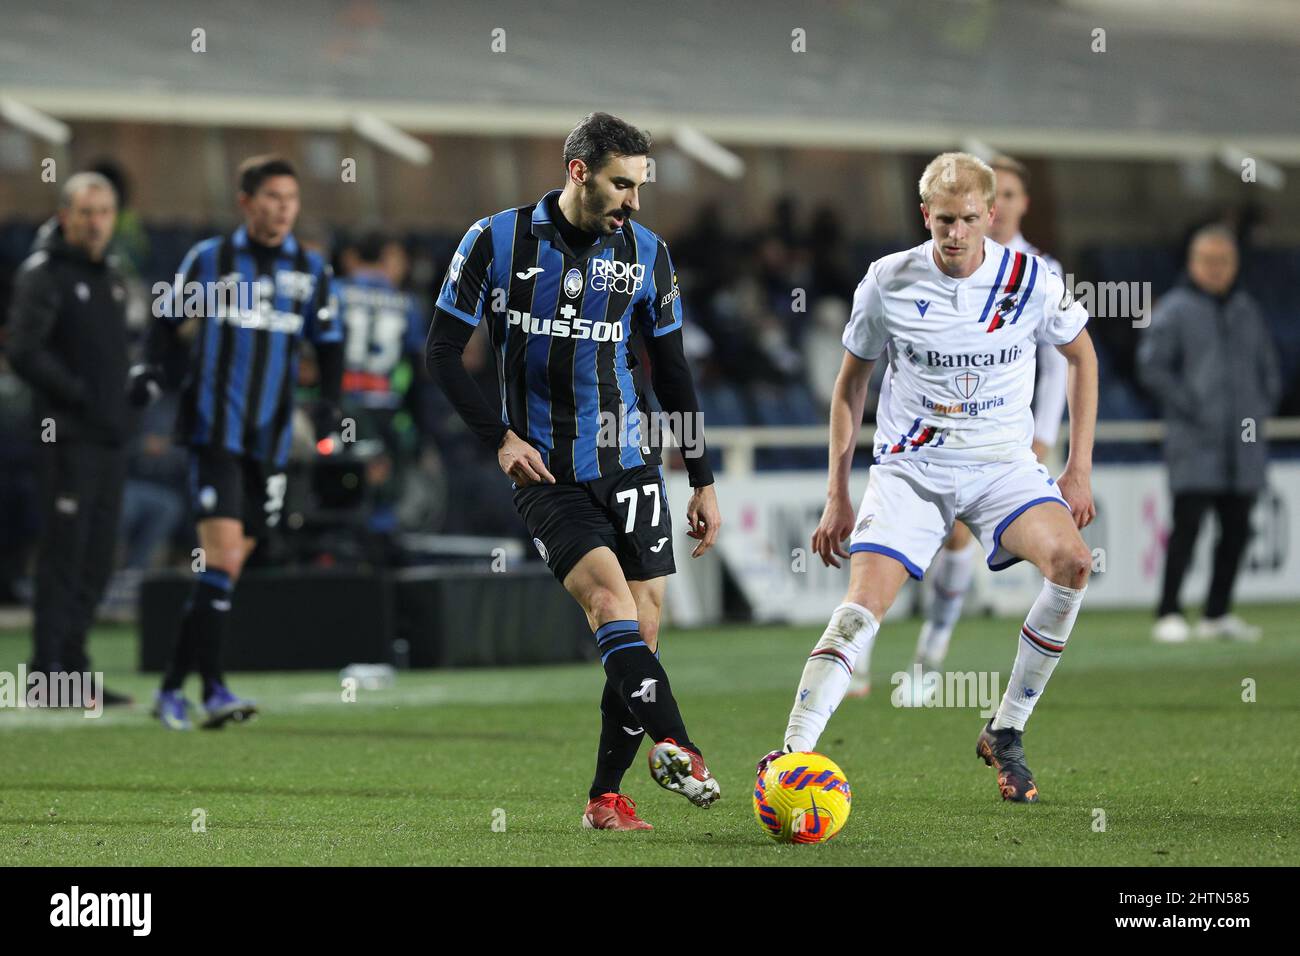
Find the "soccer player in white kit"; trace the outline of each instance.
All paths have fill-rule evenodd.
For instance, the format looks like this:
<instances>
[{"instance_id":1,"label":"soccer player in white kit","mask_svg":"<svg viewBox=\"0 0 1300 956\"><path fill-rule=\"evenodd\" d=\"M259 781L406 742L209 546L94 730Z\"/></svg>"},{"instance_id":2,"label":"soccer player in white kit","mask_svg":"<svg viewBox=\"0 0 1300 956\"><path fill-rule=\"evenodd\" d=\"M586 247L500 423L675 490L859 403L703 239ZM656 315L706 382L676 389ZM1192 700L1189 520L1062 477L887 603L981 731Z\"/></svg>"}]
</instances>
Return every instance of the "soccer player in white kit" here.
<instances>
[{"instance_id":1,"label":"soccer player in white kit","mask_svg":"<svg viewBox=\"0 0 1300 956\"><path fill-rule=\"evenodd\" d=\"M924 675L940 671L965 600L972 586L978 552L969 529L958 521L926 572L930 598L924 623L917 638L914 660ZM1063 277L1064 273L1057 260L1045 255L1025 239L1020 224L1029 207L1029 169L1011 157L999 156L990 163L996 175L995 216L989 230L990 238L1014 251L1038 256L1049 270ZM1045 464L1056 444L1066 402L1067 361L1053 344L1040 340L1037 346L1036 379L1032 406L1034 422L1032 449L1037 460ZM927 679L915 684L907 671L908 676L900 688L899 702L904 706L921 706L938 683ZM870 689L870 647L856 664L848 696L865 697Z\"/></svg>"},{"instance_id":2,"label":"soccer player in white kit","mask_svg":"<svg viewBox=\"0 0 1300 956\"><path fill-rule=\"evenodd\" d=\"M846 692L855 666L908 575L920 579L958 519L980 540L993 571L1028 559L1046 580L1019 633L1017 654L1002 702L977 739L977 755L996 770L1003 800L1036 802L1037 787L1025 761L1021 733L1069 639L1090 576L1091 554L1078 531L1095 517L1090 481L1097 398L1097 362L1085 325L1089 316L1038 256L1012 250L986 237L995 215L995 174L987 164L966 153L944 153L930 162L920 181L921 210L931 240L874 262L857 289L843 340L846 350L831 406L828 501L811 545L828 566L850 561L850 585L804 667L781 750L762 758L758 772L782 752L811 751ZM1057 346L1069 365L1070 450L1065 469L1055 481L1032 451L1034 366L1038 341ZM879 406L868 487L856 516L847 488L855 440L874 363L889 354L888 398Z\"/></svg>"}]
</instances>

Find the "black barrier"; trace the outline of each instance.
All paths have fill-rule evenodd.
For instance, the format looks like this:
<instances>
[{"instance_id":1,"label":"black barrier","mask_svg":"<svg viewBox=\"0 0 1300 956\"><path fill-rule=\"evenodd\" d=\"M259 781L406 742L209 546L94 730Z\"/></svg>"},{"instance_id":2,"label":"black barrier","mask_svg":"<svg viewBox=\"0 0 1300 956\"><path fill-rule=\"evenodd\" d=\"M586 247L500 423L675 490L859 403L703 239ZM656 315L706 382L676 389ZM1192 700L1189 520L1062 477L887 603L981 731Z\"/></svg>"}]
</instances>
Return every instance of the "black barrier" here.
<instances>
[{"instance_id":1,"label":"black barrier","mask_svg":"<svg viewBox=\"0 0 1300 956\"><path fill-rule=\"evenodd\" d=\"M422 568L383 573L309 569L246 571L240 578L232 608L224 661L228 671L333 670L355 663L384 663L421 668L534 664L579 661L592 657L592 639L582 611L546 569L538 565L506 573L452 568ZM140 671L161 672L170 655L193 578L182 572L168 572L145 577L140 590Z\"/></svg>"},{"instance_id":2,"label":"black barrier","mask_svg":"<svg viewBox=\"0 0 1300 956\"><path fill-rule=\"evenodd\" d=\"M411 667L499 666L580 661L594 656L594 642L582 610L545 567L539 565L509 573L445 568L423 568L398 571L393 575L397 612L396 636L408 643Z\"/></svg>"}]
</instances>

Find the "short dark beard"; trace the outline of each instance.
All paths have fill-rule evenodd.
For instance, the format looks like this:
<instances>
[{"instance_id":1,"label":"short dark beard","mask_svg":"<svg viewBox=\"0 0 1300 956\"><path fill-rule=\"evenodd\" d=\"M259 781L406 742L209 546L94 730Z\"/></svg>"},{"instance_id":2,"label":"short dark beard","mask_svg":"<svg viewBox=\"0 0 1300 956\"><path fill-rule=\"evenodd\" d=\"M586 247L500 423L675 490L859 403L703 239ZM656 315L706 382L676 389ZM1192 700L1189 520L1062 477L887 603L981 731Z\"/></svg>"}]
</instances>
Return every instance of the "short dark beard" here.
<instances>
[{"instance_id":1,"label":"short dark beard","mask_svg":"<svg viewBox=\"0 0 1300 956\"><path fill-rule=\"evenodd\" d=\"M584 231L603 236L613 235L618 230L609 226L606 221L606 210L602 201L593 189L584 188L581 193L580 206L583 215L588 221L577 225Z\"/></svg>"}]
</instances>

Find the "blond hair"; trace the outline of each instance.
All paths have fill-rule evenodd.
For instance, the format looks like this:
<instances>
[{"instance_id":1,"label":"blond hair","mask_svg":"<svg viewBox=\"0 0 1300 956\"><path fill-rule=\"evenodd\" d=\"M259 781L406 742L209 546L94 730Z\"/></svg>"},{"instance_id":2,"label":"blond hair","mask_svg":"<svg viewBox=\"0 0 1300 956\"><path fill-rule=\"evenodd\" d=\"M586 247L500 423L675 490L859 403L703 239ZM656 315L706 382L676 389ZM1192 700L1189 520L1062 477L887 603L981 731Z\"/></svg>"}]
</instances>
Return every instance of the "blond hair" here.
<instances>
[{"instance_id":1,"label":"blond hair","mask_svg":"<svg viewBox=\"0 0 1300 956\"><path fill-rule=\"evenodd\" d=\"M990 166L972 154L961 152L947 152L935 157L926 167L919 181L919 191L923 203L928 205L937 194L958 195L973 191L981 194L989 207L993 206L996 194L996 175Z\"/></svg>"}]
</instances>

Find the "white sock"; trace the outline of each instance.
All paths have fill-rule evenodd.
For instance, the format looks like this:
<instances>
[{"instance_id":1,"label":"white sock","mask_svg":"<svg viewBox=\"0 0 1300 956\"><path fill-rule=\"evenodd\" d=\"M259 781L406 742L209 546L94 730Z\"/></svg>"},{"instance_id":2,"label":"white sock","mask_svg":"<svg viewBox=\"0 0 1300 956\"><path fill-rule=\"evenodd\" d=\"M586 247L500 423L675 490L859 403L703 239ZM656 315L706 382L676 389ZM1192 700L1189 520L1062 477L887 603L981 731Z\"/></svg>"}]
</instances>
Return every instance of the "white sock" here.
<instances>
[{"instance_id":1,"label":"white sock","mask_svg":"<svg viewBox=\"0 0 1300 956\"><path fill-rule=\"evenodd\" d=\"M1012 673L1000 705L992 721L992 729L1012 728L1023 730L1053 671L1068 640L1087 587L1077 590L1044 580L1043 586L1023 625Z\"/></svg>"},{"instance_id":2,"label":"white sock","mask_svg":"<svg viewBox=\"0 0 1300 956\"><path fill-rule=\"evenodd\" d=\"M814 748L830 717L845 695L853 672L853 663L869 651L880 625L870 611L860 605L845 603L836 608L825 631L815 646L804 668L785 735L786 748L791 751L808 751Z\"/></svg>"},{"instance_id":3,"label":"white sock","mask_svg":"<svg viewBox=\"0 0 1300 956\"><path fill-rule=\"evenodd\" d=\"M973 580L975 563L980 548L973 543L957 552L942 547L927 572L927 577L932 585L930 607L917 642L916 659L937 670L946 656L952 633Z\"/></svg>"}]
</instances>

